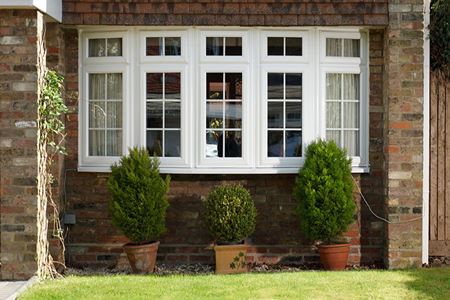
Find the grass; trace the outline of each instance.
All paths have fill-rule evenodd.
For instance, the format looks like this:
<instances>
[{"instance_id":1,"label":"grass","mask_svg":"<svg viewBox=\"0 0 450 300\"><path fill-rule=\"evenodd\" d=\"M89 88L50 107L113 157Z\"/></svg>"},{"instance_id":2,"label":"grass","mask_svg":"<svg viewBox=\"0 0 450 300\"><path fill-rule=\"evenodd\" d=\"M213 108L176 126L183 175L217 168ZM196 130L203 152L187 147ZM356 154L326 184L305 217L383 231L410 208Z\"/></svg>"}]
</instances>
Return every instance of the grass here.
<instances>
[{"instance_id":1,"label":"grass","mask_svg":"<svg viewBox=\"0 0 450 300\"><path fill-rule=\"evenodd\" d=\"M152 275L144 276L122 275L100 276L70 276L59 280L40 283L28 290L21 296L19 300L40 299L182 299L358 299L450 299L450 268L420 269L394 271L375 270L365 271L351 271L337 272L309 271L294 273L257 273L234 275L180 275L158 276Z\"/></svg>"}]
</instances>

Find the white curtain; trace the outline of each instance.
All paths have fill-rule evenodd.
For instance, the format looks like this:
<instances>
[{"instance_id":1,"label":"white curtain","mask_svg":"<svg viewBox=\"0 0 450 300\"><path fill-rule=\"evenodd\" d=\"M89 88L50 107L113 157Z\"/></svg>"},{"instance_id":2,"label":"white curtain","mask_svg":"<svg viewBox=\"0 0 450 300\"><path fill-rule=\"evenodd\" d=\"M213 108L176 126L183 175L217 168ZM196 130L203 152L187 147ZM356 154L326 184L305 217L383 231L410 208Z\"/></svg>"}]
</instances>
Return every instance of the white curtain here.
<instances>
[{"instance_id":1,"label":"white curtain","mask_svg":"<svg viewBox=\"0 0 450 300\"><path fill-rule=\"evenodd\" d=\"M332 56L337 57L342 56L342 39L334 38L327 38L326 41L326 56Z\"/></svg>"},{"instance_id":2,"label":"white curtain","mask_svg":"<svg viewBox=\"0 0 450 300\"><path fill-rule=\"evenodd\" d=\"M360 51L359 46L360 44L358 39L344 39L344 56L347 57L359 57L360 55Z\"/></svg>"},{"instance_id":3,"label":"white curtain","mask_svg":"<svg viewBox=\"0 0 450 300\"><path fill-rule=\"evenodd\" d=\"M90 74L89 79L89 156L120 156L122 153L122 73L112 73L110 74Z\"/></svg>"},{"instance_id":4,"label":"white curtain","mask_svg":"<svg viewBox=\"0 0 450 300\"><path fill-rule=\"evenodd\" d=\"M360 119L359 86L360 82L359 78L359 74L343 74L329 73L326 77L326 115L327 139L335 141L340 146L346 149L349 156L359 156L360 149L359 140Z\"/></svg>"}]
</instances>

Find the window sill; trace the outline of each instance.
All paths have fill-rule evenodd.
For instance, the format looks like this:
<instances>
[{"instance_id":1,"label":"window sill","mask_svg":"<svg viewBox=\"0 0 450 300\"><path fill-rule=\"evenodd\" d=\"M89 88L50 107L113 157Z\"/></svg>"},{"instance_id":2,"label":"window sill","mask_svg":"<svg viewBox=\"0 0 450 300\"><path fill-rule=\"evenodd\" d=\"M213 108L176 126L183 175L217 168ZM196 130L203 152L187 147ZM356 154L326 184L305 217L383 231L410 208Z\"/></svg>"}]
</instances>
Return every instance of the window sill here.
<instances>
[{"instance_id":1,"label":"window sill","mask_svg":"<svg viewBox=\"0 0 450 300\"><path fill-rule=\"evenodd\" d=\"M250 174L298 174L298 168L184 168L164 167L160 167L160 174ZM92 172L107 173L111 172L110 166L78 166L78 172ZM352 174L361 174L370 172L370 167L366 166L352 166Z\"/></svg>"}]
</instances>

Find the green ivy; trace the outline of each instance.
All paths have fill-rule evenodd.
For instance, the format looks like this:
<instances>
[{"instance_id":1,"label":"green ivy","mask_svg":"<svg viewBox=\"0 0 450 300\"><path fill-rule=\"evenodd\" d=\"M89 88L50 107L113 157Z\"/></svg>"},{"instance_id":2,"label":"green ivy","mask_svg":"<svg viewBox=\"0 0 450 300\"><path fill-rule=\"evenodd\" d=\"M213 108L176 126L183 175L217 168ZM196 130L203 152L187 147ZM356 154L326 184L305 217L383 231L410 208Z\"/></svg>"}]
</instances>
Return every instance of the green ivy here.
<instances>
[{"instance_id":1,"label":"green ivy","mask_svg":"<svg viewBox=\"0 0 450 300\"><path fill-rule=\"evenodd\" d=\"M109 206L113 224L118 228L133 242L137 244L142 244L154 241L166 230L165 225L166 211L169 205L167 195L170 183L170 178L168 175L164 180L159 173L159 160L155 157L151 158L146 149L134 148L130 150L128 155L122 157L118 164L114 164L111 168L112 172L108 180L108 188L112 195Z\"/></svg>"},{"instance_id":2,"label":"green ivy","mask_svg":"<svg viewBox=\"0 0 450 300\"><path fill-rule=\"evenodd\" d=\"M441 72L447 80L450 78L450 9L450 0L433 0L431 3L429 32L430 40L430 65L432 70Z\"/></svg>"},{"instance_id":3,"label":"green ivy","mask_svg":"<svg viewBox=\"0 0 450 300\"><path fill-rule=\"evenodd\" d=\"M61 143L65 135L65 126L61 116L65 114L68 110L65 104L62 95L64 77L51 70L47 70L44 77L44 84L42 90L42 96L38 104L39 115L40 117L39 123L40 129L43 134L48 146L52 147L57 153L66 154L65 146Z\"/></svg>"},{"instance_id":4,"label":"green ivy","mask_svg":"<svg viewBox=\"0 0 450 300\"><path fill-rule=\"evenodd\" d=\"M346 152L338 147L333 141L327 141L319 140L310 144L307 148L304 166L299 170L294 189L294 196L298 202L297 210L302 231L310 240L330 243L339 238L342 233L346 231L354 219L355 205L352 194L353 188L353 184L351 172L351 160L347 158Z\"/></svg>"},{"instance_id":5,"label":"green ivy","mask_svg":"<svg viewBox=\"0 0 450 300\"><path fill-rule=\"evenodd\" d=\"M226 243L236 243L240 242L254 232L256 220L256 210L249 191L242 186L238 185L225 185L216 187L208 196L204 204L205 208L205 213L206 223L211 234L217 242Z\"/></svg>"}]
</instances>

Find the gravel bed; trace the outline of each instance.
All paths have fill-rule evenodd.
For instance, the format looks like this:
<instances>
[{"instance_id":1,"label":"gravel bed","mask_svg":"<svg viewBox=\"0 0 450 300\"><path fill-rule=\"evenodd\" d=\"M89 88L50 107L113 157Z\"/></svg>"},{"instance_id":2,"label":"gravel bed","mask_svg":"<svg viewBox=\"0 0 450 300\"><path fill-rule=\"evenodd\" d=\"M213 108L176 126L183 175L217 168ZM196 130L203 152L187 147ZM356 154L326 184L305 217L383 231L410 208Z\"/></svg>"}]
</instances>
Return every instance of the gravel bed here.
<instances>
[{"instance_id":1,"label":"gravel bed","mask_svg":"<svg viewBox=\"0 0 450 300\"><path fill-rule=\"evenodd\" d=\"M201 275L214 274L214 265L198 264L182 264L176 265L162 264L158 264L155 268L154 274L159 275L176 275L180 274L191 275ZM265 264L253 264L249 265L249 271L253 273L267 273L290 272L296 272L312 270L324 270L319 263L309 263L307 264L288 265L282 264L271 265ZM106 275L120 275L131 274L131 269L127 268L123 269L107 268L98 268L94 269L88 268L80 269L68 268L65 273L65 275L85 276L97 275L101 276ZM376 269L376 265L364 266L358 266L348 266L346 270L363 270Z\"/></svg>"}]
</instances>

